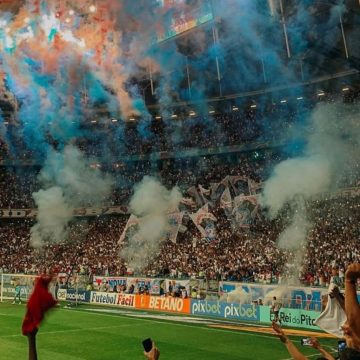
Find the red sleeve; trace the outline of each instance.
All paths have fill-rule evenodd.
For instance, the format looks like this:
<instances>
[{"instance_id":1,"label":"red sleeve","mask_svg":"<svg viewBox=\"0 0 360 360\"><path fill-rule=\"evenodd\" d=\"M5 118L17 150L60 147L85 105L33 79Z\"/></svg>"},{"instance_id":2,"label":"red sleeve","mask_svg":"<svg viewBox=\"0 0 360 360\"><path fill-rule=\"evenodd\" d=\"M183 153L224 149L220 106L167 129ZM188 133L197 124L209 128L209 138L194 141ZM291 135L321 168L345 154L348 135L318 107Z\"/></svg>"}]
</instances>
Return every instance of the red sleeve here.
<instances>
[{"instance_id":1,"label":"red sleeve","mask_svg":"<svg viewBox=\"0 0 360 360\"><path fill-rule=\"evenodd\" d=\"M52 295L48 290L49 283L51 282L52 278L50 277L40 276L36 281L33 292L27 304L27 311L24 318L22 326L22 331L23 335L27 335L37 329L43 319L46 312L50 309L55 306L57 302Z\"/></svg>"}]
</instances>

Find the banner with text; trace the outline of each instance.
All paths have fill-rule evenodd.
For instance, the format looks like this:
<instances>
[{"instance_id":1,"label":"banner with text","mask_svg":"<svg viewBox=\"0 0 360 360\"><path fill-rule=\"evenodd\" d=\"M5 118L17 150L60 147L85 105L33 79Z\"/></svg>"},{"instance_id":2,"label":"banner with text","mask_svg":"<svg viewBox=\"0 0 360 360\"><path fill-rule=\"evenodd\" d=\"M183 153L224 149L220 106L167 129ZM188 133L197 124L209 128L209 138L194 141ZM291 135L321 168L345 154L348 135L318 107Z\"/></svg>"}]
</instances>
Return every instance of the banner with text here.
<instances>
[{"instance_id":1,"label":"banner with text","mask_svg":"<svg viewBox=\"0 0 360 360\"><path fill-rule=\"evenodd\" d=\"M112 293L96 292L91 292L90 301L91 303L103 305L110 305L124 307L130 307L134 308L135 306L135 295L129 294Z\"/></svg>"},{"instance_id":2,"label":"banner with text","mask_svg":"<svg viewBox=\"0 0 360 360\"><path fill-rule=\"evenodd\" d=\"M292 327L303 328L315 330L322 330L315 325L315 320L319 317L320 313L316 311L307 311L309 310L282 308L279 313L279 317L282 323L282 325ZM271 323L274 319L274 315L271 311L271 308L268 306L260 306L260 322L267 323Z\"/></svg>"},{"instance_id":3,"label":"banner with text","mask_svg":"<svg viewBox=\"0 0 360 360\"><path fill-rule=\"evenodd\" d=\"M196 315L200 315L217 317L221 318L237 320L246 321L260 321L260 311L259 307L252 304L241 304L225 303L217 301L195 300L191 300L191 314Z\"/></svg>"},{"instance_id":4,"label":"banner with text","mask_svg":"<svg viewBox=\"0 0 360 360\"><path fill-rule=\"evenodd\" d=\"M325 288L290 287L283 285L263 285L247 283L220 282L220 294L222 294L221 298L226 301L226 296L229 302L245 302L249 303L261 299L265 305L271 304L273 296L275 296L280 299L284 308L295 308L307 310L321 311L321 296L327 294L327 289ZM236 299L238 295L239 300Z\"/></svg>"},{"instance_id":5,"label":"banner with text","mask_svg":"<svg viewBox=\"0 0 360 360\"><path fill-rule=\"evenodd\" d=\"M161 297L157 296L137 295L136 298L136 306L135 304L136 309L141 309L154 310L168 312L182 313L186 314L190 314L190 299L185 299L174 297Z\"/></svg>"},{"instance_id":6,"label":"banner with text","mask_svg":"<svg viewBox=\"0 0 360 360\"><path fill-rule=\"evenodd\" d=\"M59 301L71 301L86 302L90 302L90 295L91 295L89 291L85 291L81 290L77 291L73 289L59 289L57 292L57 297Z\"/></svg>"}]
</instances>

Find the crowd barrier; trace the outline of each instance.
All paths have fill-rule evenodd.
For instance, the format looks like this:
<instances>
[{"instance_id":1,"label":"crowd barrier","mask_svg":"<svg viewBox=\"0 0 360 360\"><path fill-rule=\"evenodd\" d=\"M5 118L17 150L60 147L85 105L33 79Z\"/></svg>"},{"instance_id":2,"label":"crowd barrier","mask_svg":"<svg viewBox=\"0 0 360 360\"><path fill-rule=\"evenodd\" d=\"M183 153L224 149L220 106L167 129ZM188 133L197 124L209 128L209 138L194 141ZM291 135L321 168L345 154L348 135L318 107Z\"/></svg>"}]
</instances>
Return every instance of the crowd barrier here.
<instances>
[{"instance_id":1,"label":"crowd barrier","mask_svg":"<svg viewBox=\"0 0 360 360\"><path fill-rule=\"evenodd\" d=\"M212 318L271 324L274 315L271 311L270 306L261 306L253 304L248 304L230 303L218 301L197 300L195 299L147 295L140 295L113 293L91 291L82 291L59 289L57 294L59 300L92 304L106 306L111 306L123 308L130 308L140 310L149 310L170 313L184 314ZM315 330L320 330L314 323L320 312L316 311L299 309L282 308L279 315L283 325L295 328L303 328Z\"/></svg>"},{"instance_id":2,"label":"crowd barrier","mask_svg":"<svg viewBox=\"0 0 360 360\"><path fill-rule=\"evenodd\" d=\"M235 303L250 304L262 300L263 305L269 305L272 301L273 296L276 296L284 308L312 311L320 311L322 296L327 294L327 289L323 288L294 286L289 286L274 284L267 285L255 283L243 283L198 279L145 278L147 277L94 276L93 279L93 288L100 292L105 290L107 294L115 289L117 293L121 292L121 286L125 286L127 290L134 286L134 293L137 293L139 288L147 289L151 295L156 296L163 295L169 292L178 289L186 290L188 297L199 299L216 300L219 298L222 303ZM14 278L19 279L21 286L21 295L25 300L31 292L33 283L33 277L19 274L1 274L0 295L0 299L10 299L14 297L15 293ZM83 291L88 284L88 277L84 285L79 281L79 277L73 281L68 283L76 283L79 289L76 296L74 290L68 290L59 296L67 296L66 300L70 300L71 297L78 296L78 301L82 301L84 296L88 300L88 295ZM163 305L154 304L155 308ZM358 299L360 303L360 294L358 291ZM63 278L66 279L66 273ZM183 295L182 291L179 292Z\"/></svg>"},{"instance_id":3,"label":"crowd barrier","mask_svg":"<svg viewBox=\"0 0 360 360\"><path fill-rule=\"evenodd\" d=\"M128 289L131 285L149 288L150 295L162 295L168 292L170 285L172 288L183 287L189 296L193 288L196 288L201 294L218 293L225 302L240 302L236 299L240 296L242 299L242 303L250 303L262 299L264 304L267 305L266 301L271 302L273 295L282 301L283 307L290 308L317 311L321 311L321 302L322 296L327 294L327 288L306 287L296 286L288 286L276 284L267 285L254 283L245 283L218 281L207 281L203 279L190 279L186 280L172 279L165 279L125 277L111 277L95 276L93 282L95 286L99 286L103 283L108 283L111 289L118 285L125 285ZM358 293L358 298L360 303L360 293Z\"/></svg>"}]
</instances>

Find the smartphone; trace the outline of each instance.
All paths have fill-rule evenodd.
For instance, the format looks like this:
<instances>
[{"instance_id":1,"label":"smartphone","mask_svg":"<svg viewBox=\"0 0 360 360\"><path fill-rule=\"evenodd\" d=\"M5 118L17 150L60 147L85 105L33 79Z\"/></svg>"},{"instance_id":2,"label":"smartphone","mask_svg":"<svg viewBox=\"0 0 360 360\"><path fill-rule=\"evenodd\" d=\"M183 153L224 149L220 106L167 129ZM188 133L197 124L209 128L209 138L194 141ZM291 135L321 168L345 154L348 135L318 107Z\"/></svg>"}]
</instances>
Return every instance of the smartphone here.
<instances>
[{"instance_id":1,"label":"smartphone","mask_svg":"<svg viewBox=\"0 0 360 360\"><path fill-rule=\"evenodd\" d=\"M143 347L145 351L146 352L150 352L152 349L152 342L151 338L148 338L142 341L142 343Z\"/></svg>"},{"instance_id":2,"label":"smartphone","mask_svg":"<svg viewBox=\"0 0 360 360\"><path fill-rule=\"evenodd\" d=\"M311 339L309 338L305 338L301 339L301 345L306 346L311 346L312 344Z\"/></svg>"},{"instance_id":3,"label":"smartphone","mask_svg":"<svg viewBox=\"0 0 360 360\"><path fill-rule=\"evenodd\" d=\"M345 351L346 345L346 341L344 340L339 340L338 343L338 351L339 353L343 351L344 349Z\"/></svg>"}]
</instances>

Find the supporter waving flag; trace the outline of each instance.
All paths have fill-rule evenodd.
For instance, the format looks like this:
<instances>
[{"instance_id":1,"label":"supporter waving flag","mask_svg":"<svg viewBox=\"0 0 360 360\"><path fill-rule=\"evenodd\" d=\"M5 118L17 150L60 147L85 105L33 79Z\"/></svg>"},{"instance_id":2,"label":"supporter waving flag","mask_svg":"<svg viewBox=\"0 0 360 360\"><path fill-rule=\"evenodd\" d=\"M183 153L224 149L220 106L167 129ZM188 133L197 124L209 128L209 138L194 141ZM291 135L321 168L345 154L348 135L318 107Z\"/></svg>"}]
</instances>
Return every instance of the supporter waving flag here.
<instances>
[{"instance_id":1,"label":"supporter waving flag","mask_svg":"<svg viewBox=\"0 0 360 360\"><path fill-rule=\"evenodd\" d=\"M210 226L206 225L208 221L213 221L211 222L217 221L216 217L211 213L209 212L208 208L208 204L206 204L195 213L191 214L190 215L191 218L203 237L205 238L208 237L209 233L210 232L206 230L206 228L210 229ZM211 230L211 234L213 235L215 231Z\"/></svg>"},{"instance_id":2,"label":"supporter waving flag","mask_svg":"<svg viewBox=\"0 0 360 360\"><path fill-rule=\"evenodd\" d=\"M32 333L37 330L43 319L46 312L56 305L57 301L53 297L51 293L49 292L48 287L52 280L52 276L42 276L38 278L37 277L33 292L27 304L27 311L23 321L22 328L22 333L26 336Z\"/></svg>"},{"instance_id":3,"label":"supporter waving flag","mask_svg":"<svg viewBox=\"0 0 360 360\"><path fill-rule=\"evenodd\" d=\"M220 206L223 210L224 209L226 215L229 216L231 213L233 207L232 203L232 199L230 191L228 187L227 187L221 196L220 201Z\"/></svg>"},{"instance_id":4,"label":"supporter waving flag","mask_svg":"<svg viewBox=\"0 0 360 360\"><path fill-rule=\"evenodd\" d=\"M245 228L249 227L256 216L258 212L258 202L256 196L239 196L234 199L234 207L233 212L234 220L236 227Z\"/></svg>"},{"instance_id":5,"label":"supporter waving flag","mask_svg":"<svg viewBox=\"0 0 360 360\"><path fill-rule=\"evenodd\" d=\"M130 233L133 227L135 226L135 227L139 225L139 220L137 216L133 215L131 215L121 235L118 243L120 244L123 243L127 236L129 236L128 232Z\"/></svg>"}]
</instances>

